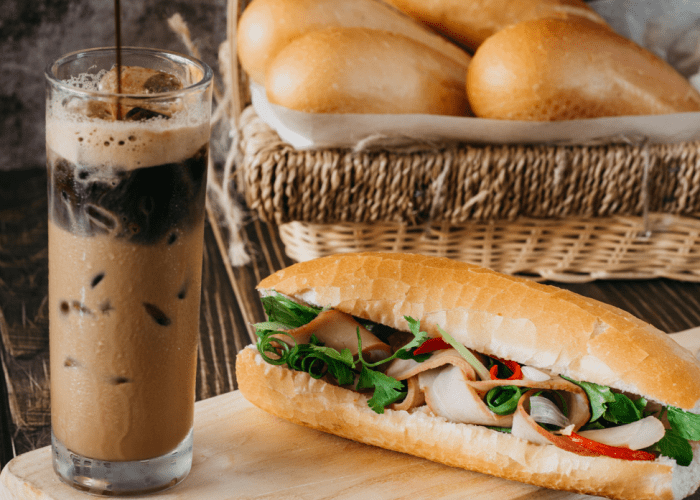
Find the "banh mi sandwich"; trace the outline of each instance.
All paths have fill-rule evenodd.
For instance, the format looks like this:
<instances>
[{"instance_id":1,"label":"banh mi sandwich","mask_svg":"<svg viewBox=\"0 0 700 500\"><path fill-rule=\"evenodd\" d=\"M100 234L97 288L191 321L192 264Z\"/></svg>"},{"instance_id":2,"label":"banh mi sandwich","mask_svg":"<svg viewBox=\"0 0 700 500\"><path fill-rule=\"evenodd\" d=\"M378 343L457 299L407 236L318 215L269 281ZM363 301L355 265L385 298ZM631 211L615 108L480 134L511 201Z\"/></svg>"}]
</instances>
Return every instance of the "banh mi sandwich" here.
<instances>
[{"instance_id":1,"label":"banh mi sandwich","mask_svg":"<svg viewBox=\"0 0 700 500\"><path fill-rule=\"evenodd\" d=\"M358 441L458 467L543 487L622 499L681 499L695 492L700 482L700 362L661 331L619 309L564 290L444 258L392 253L366 253L331 256L293 265L266 278L258 286L269 321L255 325L259 342L242 350L235 361L239 389L248 400L264 410L289 421Z\"/></svg>"}]
</instances>

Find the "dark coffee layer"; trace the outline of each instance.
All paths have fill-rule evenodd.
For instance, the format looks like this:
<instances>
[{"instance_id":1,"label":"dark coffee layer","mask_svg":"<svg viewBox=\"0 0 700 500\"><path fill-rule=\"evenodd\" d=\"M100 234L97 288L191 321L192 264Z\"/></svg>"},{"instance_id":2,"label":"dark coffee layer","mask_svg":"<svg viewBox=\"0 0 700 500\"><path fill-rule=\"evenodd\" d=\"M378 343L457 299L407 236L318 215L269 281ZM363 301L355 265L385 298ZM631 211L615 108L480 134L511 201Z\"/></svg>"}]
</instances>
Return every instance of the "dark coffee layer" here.
<instances>
[{"instance_id":1,"label":"dark coffee layer","mask_svg":"<svg viewBox=\"0 0 700 500\"><path fill-rule=\"evenodd\" d=\"M167 236L173 242L177 240L177 231L186 229L196 223L201 215L205 197L208 148L205 144L194 156L181 162L130 170L113 170L108 175L98 167L75 164L47 150L47 163L49 175L48 194L50 219L58 226L75 234L86 236L105 234L143 244L154 243Z\"/></svg>"}]
</instances>

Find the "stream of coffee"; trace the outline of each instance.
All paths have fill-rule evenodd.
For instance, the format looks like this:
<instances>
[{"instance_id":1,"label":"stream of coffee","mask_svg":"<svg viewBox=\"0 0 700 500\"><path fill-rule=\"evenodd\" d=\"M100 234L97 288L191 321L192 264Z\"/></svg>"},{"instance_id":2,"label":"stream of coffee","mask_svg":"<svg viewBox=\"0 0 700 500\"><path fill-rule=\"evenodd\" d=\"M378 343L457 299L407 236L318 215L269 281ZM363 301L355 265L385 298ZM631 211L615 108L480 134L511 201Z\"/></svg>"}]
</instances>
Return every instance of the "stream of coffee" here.
<instances>
[{"instance_id":1,"label":"stream of coffee","mask_svg":"<svg viewBox=\"0 0 700 500\"><path fill-rule=\"evenodd\" d=\"M117 104L116 119L121 121L122 117L121 114L120 95L122 91L121 80L121 17L120 0L114 0L114 10L115 32L116 56L117 89Z\"/></svg>"}]
</instances>

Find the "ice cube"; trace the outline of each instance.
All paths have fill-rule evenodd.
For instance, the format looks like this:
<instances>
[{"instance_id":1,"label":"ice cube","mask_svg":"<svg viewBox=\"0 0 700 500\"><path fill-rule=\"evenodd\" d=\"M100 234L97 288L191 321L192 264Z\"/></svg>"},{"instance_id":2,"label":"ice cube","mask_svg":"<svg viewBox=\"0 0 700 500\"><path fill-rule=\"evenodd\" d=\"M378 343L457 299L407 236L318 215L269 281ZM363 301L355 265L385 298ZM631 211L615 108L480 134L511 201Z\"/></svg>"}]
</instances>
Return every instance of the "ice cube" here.
<instances>
[{"instance_id":1,"label":"ice cube","mask_svg":"<svg viewBox=\"0 0 700 500\"><path fill-rule=\"evenodd\" d=\"M114 110L112 105L108 102L96 100L89 100L79 97L72 97L64 100L62 104L69 113L98 119L109 120L113 119Z\"/></svg>"},{"instance_id":2,"label":"ice cube","mask_svg":"<svg viewBox=\"0 0 700 500\"><path fill-rule=\"evenodd\" d=\"M150 94L178 90L183 87L182 82L174 75L153 69L133 66L122 66L121 75L121 94ZM117 70L115 66L103 76L98 86L99 90L103 92L113 93L117 93Z\"/></svg>"},{"instance_id":3,"label":"ice cube","mask_svg":"<svg viewBox=\"0 0 700 500\"><path fill-rule=\"evenodd\" d=\"M182 83L175 75L153 69L134 66L122 66L121 75L121 94L146 95L178 90L184 87ZM146 106L142 101L123 99L119 100L121 105L121 113L117 114L117 107L115 102L110 107L110 113L112 117L134 121L142 121L154 118L169 118L176 110L172 103L161 103L151 102ZM110 93L117 93L117 71L115 66L103 76L98 85L100 91Z\"/></svg>"},{"instance_id":4,"label":"ice cube","mask_svg":"<svg viewBox=\"0 0 700 500\"><path fill-rule=\"evenodd\" d=\"M147 109L142 107L133 107L128 111L124 117L125 120L132 121L144 121L153 118L163 117L168 118L168 115L152 110Z\"/></svg>"},{"instance_id":5,"label":"ice cube","mask_svg":"<svg viewBox=\"0 0 700 500\"><path fill-rule=\"evenodd\" d=\"M173 91L181 89L183 86L181 81L175 76L164 72L160 72L148 78L143 84L145 90L149 93L160 93Z\"/></svg>"}]
</instances>

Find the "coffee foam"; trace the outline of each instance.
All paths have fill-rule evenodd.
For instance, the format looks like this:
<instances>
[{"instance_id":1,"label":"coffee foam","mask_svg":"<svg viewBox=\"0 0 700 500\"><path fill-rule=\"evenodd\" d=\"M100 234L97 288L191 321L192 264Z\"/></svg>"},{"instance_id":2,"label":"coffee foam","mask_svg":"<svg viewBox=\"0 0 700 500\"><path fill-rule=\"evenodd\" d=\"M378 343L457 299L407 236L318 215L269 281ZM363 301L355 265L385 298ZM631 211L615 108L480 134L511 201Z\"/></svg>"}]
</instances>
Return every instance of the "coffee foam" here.
<instances>
[{"instance_id":1,"label":"coffee foam","mask_svg":"<svg viewBox=\"0 0 700 500\"><path fill-rule=\"evenodd\" d=\"M209 124L207 120L193 123L186 119L155 119L142 122L116 121L109 121L73 115L69 113L57 113L47 119L46 139L48 148L72 163L98 167L132 169L178 162L190 157L208 142Z\"/></svg>"}]
</instances>

